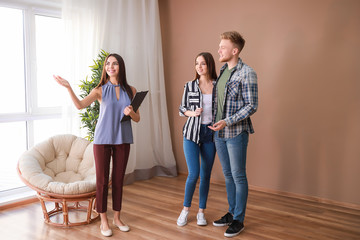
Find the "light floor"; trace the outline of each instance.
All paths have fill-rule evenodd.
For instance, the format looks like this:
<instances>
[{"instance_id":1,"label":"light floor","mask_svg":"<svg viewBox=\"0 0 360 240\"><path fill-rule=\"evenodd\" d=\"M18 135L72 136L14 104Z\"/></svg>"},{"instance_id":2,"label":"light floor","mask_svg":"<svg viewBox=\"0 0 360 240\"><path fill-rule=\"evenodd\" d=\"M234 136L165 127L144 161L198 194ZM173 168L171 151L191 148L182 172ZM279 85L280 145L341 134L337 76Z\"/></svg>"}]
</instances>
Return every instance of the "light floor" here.
<instances>
[{"instance_id":1,"label":"light floor","mask_svg":"<svg viewBox=\"0 0 360 240\"><path fill-rule=\"evenodd\" d=\"M198 206L198 190L194 193L193 205L189 215L188 225L179 228L175 223L182 207L186 176L180 176L175 178L159 177L125 186L123 200L122 220L130 226L131 231L126 234L113 227L113 236L109 238L104 237L100 234L99 220L89 225L67 228L57 228L44 223L41 209L39 202L0 211L0 240L7 240L19 239L23 240L32 239L47 239L51 240L62 239L158 239L226 239L223 234L227 227L214 227L211 223L226 213L227 205L225 185L221 183L211 183L210 191L206 213L206 217L209 222L208 226L202 227L196 225L196 214ZM321 239L327 240L336 239L341 240L360 239L360 211L327 204L277 195L258 191L250 190L245 221L245 230L238 236L232 239L252 239L256 240L273 239L289 240L306 239ZM112 211L108 210L109 218L112 223ZM110 196L108 209L111 209L111 198Z\"/></svg>"}]
</instances>

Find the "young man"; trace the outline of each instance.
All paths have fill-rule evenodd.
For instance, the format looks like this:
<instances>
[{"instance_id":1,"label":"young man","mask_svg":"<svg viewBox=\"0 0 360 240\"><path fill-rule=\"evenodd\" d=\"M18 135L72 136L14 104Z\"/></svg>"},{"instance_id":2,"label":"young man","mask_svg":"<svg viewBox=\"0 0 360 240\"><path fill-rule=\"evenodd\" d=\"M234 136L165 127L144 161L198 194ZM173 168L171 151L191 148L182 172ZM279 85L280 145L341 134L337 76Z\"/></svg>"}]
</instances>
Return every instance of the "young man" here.
<instances>
[{"instance_id":1,"label":"young man","mask_svg":"<svg viewBox=\"0 0 360 240\"><path fill-rule=\"evenodd\" d=\"M251 115L256 112L258 105L258 97L257 76L254 70L242 61L239 55L244 46L245 42L244 38L237 32L234 31L221 34L221 39L218 52L220 56L219 61L226 64L221 68L219 76L214 87L213 96L213 124L210 128L215 132L215 142L216 148L222 167L225 179L229 208L228 212L220 219L213 222L214 226L229 226L224 234L227 237L232 237L238 235L244 228L244 221L248 192L248 184L246 174L246 156L249 134L255 133L250 118Z\"/></svg>"}]
</instances>

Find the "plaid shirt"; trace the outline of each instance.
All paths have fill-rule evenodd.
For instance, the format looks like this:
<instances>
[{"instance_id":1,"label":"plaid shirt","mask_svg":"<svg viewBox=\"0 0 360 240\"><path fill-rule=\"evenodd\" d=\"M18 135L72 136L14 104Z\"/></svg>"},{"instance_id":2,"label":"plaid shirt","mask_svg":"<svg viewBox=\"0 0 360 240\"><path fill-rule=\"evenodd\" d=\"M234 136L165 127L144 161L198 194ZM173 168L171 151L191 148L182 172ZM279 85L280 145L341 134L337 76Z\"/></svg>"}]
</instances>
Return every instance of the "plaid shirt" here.
<instances>
[{"instance_id":1,"label":"plaid shirt","mask_svg":"<svg viewBox=\"0 0 360 240\"><path fill-rule=\"evenodd\" d=\"M254 133L254 131L250 117L250 116L256 112L258 105L258 95L257 76L255 71L249 66L242 62L241 58L239 58L238 63L233 69L229 79L225 86L223 114L222 118L226 123L226 127L219 131L218 136L221 138L231 138L235 137L245 130L250 133ZM213 122L214 124L218 106L217 93L217 84L220 77L227 65L226 63L221 69L219 76L214 87L213 96Z\"/></svg>"}]
</instances>

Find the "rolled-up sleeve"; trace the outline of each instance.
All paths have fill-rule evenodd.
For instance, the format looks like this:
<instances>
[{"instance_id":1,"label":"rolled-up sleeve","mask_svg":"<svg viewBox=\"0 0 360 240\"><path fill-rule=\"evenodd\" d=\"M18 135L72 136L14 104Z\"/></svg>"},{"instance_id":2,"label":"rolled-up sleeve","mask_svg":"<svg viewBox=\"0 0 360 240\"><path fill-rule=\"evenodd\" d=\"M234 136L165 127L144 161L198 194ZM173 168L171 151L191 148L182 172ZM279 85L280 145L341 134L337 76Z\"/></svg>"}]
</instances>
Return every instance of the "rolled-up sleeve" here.
<instances>
[{"instance_id":1,"label":"rolled-up sleeve","mask_svg":"<svg viewBox=\"0 0 360 240\"><path fill-rule=\"evenodd\" d=\"M185 84L184 89L184 90L180 106L179 107L179 114L180 116L184 116L186 117L185 113L188 109L188 105L187 107L188 102L187 100L188 96L186 95L188 95L188 91L187 84Z\"/></svg>"}]
</instances>

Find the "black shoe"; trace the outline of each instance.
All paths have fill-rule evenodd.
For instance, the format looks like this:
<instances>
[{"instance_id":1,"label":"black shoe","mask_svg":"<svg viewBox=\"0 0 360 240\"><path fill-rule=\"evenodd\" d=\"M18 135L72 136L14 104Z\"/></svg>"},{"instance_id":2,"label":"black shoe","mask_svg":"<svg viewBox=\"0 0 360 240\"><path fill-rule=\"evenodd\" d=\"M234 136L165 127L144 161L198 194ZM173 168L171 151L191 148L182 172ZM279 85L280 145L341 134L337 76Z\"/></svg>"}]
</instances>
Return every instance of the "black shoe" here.
<instances>
[{"instance_id":1,"label":"black shoe","mask_svg":"<svg viewBox=\"0 0 360 240\"><path fill-rule=\"evenodd\" d=\"M231 224L233 220L233 218L232 214L228 212L229 213L227 213L220 219L213 222L213 225L216 226L227 226Z\"/></svg>"},{"instance_id":2,"label":"black shoe","mask_svg":"<svg viewBox=\"0 0 360 240\"><path fill-rule=\"evenodd\" d=\"M239 234L240 232L244 230L244 224L241 222L237 220L233 220L233 221L224 234L225 237L233 237Z\"/></svg>"}]
</instances>

